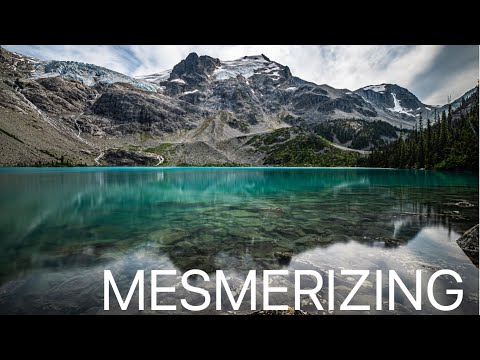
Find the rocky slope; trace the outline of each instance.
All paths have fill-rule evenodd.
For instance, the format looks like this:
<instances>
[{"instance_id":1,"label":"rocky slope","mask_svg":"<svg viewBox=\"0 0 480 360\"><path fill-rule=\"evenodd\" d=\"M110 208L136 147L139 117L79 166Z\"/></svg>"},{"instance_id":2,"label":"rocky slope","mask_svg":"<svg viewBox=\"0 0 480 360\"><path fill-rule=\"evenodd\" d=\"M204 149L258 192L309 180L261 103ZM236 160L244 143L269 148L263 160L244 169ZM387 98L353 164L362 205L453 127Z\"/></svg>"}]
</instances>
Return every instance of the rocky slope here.
<instances>
[{"instance_id":1,"label":"rocky slope","mask_svg":"<svg viewBox=\"0 0 480 360\"><path fill-rule=\"evenodd\" d=\"M1 165L66 164L107 165L244 164L307 165L331 165L358 155L362 151L397 138L400 128L412 128L417 113L433 111L433 107L423 104L407 90L395 85L385 84L365 87L354 91L315 84L293 76L288 67L271 60L264 55L248 56L232 61L225 61L192 53L170 70L155 74L134 78L94 65L68 61L45 61L10 52L0 47L0 144L2 151ZM292 158L285 155L294 149L303 153L298 157ZM284 134L289 134L292 138L285 144ZM285 132L276 130L290 128Z\"/></svg>"}]
</instances>

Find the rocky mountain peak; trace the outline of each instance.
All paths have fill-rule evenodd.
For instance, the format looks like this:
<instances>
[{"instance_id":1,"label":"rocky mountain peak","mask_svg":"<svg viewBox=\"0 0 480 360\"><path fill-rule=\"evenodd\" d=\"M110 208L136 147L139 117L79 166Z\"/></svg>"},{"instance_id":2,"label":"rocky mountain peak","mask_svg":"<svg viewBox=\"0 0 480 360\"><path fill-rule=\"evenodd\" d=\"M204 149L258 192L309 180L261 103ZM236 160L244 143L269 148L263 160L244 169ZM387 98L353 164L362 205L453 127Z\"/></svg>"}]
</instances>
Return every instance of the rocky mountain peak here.
<instances>
[{"instance_id":1,"label":"rocky mountain peak","mask_svg":"<svg viewBox=\"0 0 480 360\"><path fill-rule=\"evenodd\" d=\"M166 89L166 93L171 96L177 95L188 91L192 91L204 88L206 87L210 80L211 75L220 64L220 60L206 55L198 56L195 52L191 52L186 58L175 65L171 71L167 80L160 82Z\"/></svg>"},{"instance_id":2,"label":"rocky mountain peak","mask_svg":"<svg viewBox=\"0 0 480 360\"><path fill-rule=\"evenodd\" d=\"M420 102L417 97L405 88L395 84L382 83L382 84L373 85L369 85L356 90L356 92L375 93L386 95L390 95L390 97L393 92L397 97L402 97L404 101L408 98L409 101ZM393 99L391 103L393 106Z\"/></svg>"},{"instance_id":3,"label":"rocky mountain peak","mask_svg":"<svg viewBox=\"0 0 480 360\"><path fill-rule=\"evenodd\" d=\"M381 83L383 84L371 85L366 86L355 91L355 93L361 96L366 101L386 111L387 114L394 114L405 119L414 119L418 113L424 111L428 112L431 111L431 107L425 105L413 94L408 90L396 84Z\"/></svg>"},{"instance_id":4,"label":"rocky mountain peak","mask_svg":"<svg viewBox=\"0 0 480 360\"><path fill-rule=\"evenodd\" d=\"M198 54L194 52L191 52L186 58L185 60L187 63L197 61L198 59Z\"/></svg>"},{"instance_id":5,"label":"rocky mountain peak","mask_svg":"<svg viewBox=\"0 0 480 360\"><path fill-rule=\"evenodd\" d=\"M172 70L169 80L180 78L184 79L185 81L190 80L195 80L196 76L194 75L206 76L210 75L220 64L220 60L205 55L199 56L194 52L191 52L185 59L180 61Z\"/></svg>"}]
</instances>

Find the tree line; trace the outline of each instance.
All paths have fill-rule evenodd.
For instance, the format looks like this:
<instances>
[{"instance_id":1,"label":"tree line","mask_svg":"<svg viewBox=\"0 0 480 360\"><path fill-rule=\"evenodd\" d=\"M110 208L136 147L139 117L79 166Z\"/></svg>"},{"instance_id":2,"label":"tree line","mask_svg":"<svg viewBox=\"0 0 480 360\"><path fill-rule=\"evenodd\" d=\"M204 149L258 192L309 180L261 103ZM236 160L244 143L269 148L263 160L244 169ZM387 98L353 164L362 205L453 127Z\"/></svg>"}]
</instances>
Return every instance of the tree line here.
<instances>
[{"instance_id":1,"label":"tree line","mask_svg":"<svg viewBox=\"0 0 480 360\"><path fill-rule=\"evenodd\" d=\"M421 112L418 117L418 121L413 132L406 136L401 131L398 139L391 143L374 149L369 156L359 159L359 166L399 168L434 169L445 169L478 170L479 152L479 140L478 136L479 126L479 109L478 86L477 91L467 99L462 99L461 105L453 111L450 103L447 112L435 113L433 119L423 117Z\"/></svg>"}]
</instances>

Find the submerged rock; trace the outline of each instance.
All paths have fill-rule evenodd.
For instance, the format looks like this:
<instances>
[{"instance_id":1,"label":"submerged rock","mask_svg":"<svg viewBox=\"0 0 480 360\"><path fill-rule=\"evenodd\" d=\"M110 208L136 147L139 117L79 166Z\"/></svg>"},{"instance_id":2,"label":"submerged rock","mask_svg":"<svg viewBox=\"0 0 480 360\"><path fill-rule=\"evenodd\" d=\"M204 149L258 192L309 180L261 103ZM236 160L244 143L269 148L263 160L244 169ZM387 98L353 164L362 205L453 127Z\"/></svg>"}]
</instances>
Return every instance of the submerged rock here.
<instances>
[{"instance_id":1,"label":"submerged rock","mask_svg":"<svg viewBox=\"0 0 480 360\"><path fill-rule=\"evenodd\" d=\"M288 252L280 251L274 253L275 258L277 259L280 265L289 265L290 262L293 255L291 252Z\"/></svg>"},{"instance_id":2,"label":"submerged rock","mask_svg":"<svg viewBox=\"0 0 480 360\"><path fill-rule=\"evenodd\" d=\"M460 247L476 266L478 267L479 263L479 226L478 224L473 227L465 232L458 240L457 238L457 243Z\"/></svg>"},{"instance_id":3,"label":"submerged rock","mask_svg":"<svg viewBox=\"0 0 480 360\"><path fill-rule=\"evenodd\" d=\"M256 238L255 237L258 233L255 229L243 228L231 227L233 228L228 229L227 232L230 236L243 238L248 239Z\"/></svg>"},{"instance_id":4,"label":"submerged rock","mask_svg":"<svg viewBox=\"0 0 480 360\"><path fill-rule=\"evenodd\" d=\"M260 210L264 211L271 212L279 214L285 214L285 212L282 208L278 207L274 207L270 208L264 208Z\"/></svg>"},{"instance_id":5,"label":"submerged rock","mask_svg":"<svg viewBox=\"0 0 480 360\"><path fill-rule=\"evenodd\" d=\"M240 218L249 217L257 217L257 214L254 214L256 213L245 210L229 210L227 214L228 216Z\"/></svg>"},{"instance_id":6,"label":"submerged rock","mask_svg":"<svg viewBox=\"0 0 480 360\"><path fill-rule=\"evenodd\" d=\"M455 203L455 206L462 207L474 207L474 204L471 203L467 201L462 201Z\"/></svg>"},{"instance_id":7,"label":"submerged rock","mask_svg":"<svg viewBox=\"0 0 480 360\"><path fill-rule=\"evenodd\" d=\"M321 236L309 234L299 238L295 241L295 244L300 245L305 245L316 244L323 243L321 244L329 243L333 240L328 236Z\"/></svg>"},{"instance_id":8,"label":"submerged rock","mask_svg":"<svg viewBox=\"0 0 480 360\"><path fill-rule=\"evenodd\" d=\"M384 242L384 246L389 248L396 247L397 247L404 243L401 239L389 237L388 238L380 237L376 237L372 240L377 241Z\"/></svg>"},{"instance_id":9,"label":"submerged rock","mask_svg":"<svg viewBox=\"0 0 480 360\"><path fill-rule=\"evenodd\" d=\"M164 229L158 230L153 232L148 235L149 240L159 242L165 244L172 244L177 242L189 236L189 232L181 229L177 229L171 228L173 229Z\"/></svg>"},{"instance_id":10,"label":"submerged rock","mask_svg":"<svg viewBox=\"0 0 480 360\"><path fill-rule=\"evenodd\" d=\"M446 203L446 205L453 206L461 207L465 208L474 207L475 205L467 201L463 200L455 203Z\"/></svg>"}]
</instances>

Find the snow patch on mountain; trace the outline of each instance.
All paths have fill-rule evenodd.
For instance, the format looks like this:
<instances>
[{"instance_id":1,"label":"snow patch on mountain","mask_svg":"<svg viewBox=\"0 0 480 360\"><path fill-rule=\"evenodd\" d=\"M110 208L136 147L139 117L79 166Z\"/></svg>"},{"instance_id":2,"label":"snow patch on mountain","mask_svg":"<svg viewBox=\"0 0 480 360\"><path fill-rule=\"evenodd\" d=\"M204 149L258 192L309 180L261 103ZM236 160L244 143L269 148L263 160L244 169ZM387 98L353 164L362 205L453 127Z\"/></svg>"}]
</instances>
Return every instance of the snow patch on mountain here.
<instances>
[{"instance_id":1,"label":"snow patch on mountain","mask_svg":"<svg viewBox=\"0 0 480 360\"><path fill-rule=\"evenodd\" d=\"M381 93L385 91L386 91L385 83L381 85L373 85L367 86L362 89L366 90L370 90Z\"/></svg>"},{"instance_id":2,"label":"snow patch on mountain","mask_svg":"<svg viewBox=\"0 0 480 360\"><path fill-rule=\"evenodd\" d=\"M172 71L171 68L170 70L166 70L158 73L147 75L136 76L135 79L146 81L154 83L159 84L164 81L168 80Z\"/></svg>"},{"instance_id":3,"label":"snow patch on mountain","mask_svg":"<svg viewBox=\"0 0 480 360\"><path fill-rule=\"evenodd\" d=\"M32 77L35 79L60 76L73 79L79 81L88 86L93 86L98 83L107 84L119 83L119 82L131 84L136 87L147 91L156 92L159 86L150 82L135 79L126 75L96 65L70 61L41 61L35 62L31 61L35 67Z\"/></svg>"},{"instance_id":4,"label":"snow patch on mountain","mask_svg":"<svg viewBox=\"0 0 480 360\"><path fill-rule=\"evenodd\" d=\"M184 95L193 94L199 92L199 91L200 90L196 89L192 91L187 91L182 94Z\"/></svg>"},{"instance_id":5,"label":"snow patch on mountain","mask_svg":"<svg viewBox=\"0 0 480 360\"><path fill-rule=\"evenodd\" d=\"M222 61L220 66L214 71L213 75L216 80L226 80L230 78L234 78L240 75L247 79L257 73L261 73L277 77L281 76L278 73L279 67L261 55L257 55L255 56L246 56L236 60L228 61ZM258 71L263 68L265 70Z\"/></svg>"},{"instance_id":6,"label":"snow patch on mountain","mask_svg":"<svg viewBox=\"0 0 480 360\"><path fill-rule=\"evenodd\" d=\"M394 107L392 108L387 108L387 110L394 112L405 114L409 116L415 117L416 116L410 113L411 110L403 108L400 104L400 101L396 98L396 94L395 93L391 93L391 94L393 97L394 103Z\"/></svg>"},{"instance_id":7,"label":"snow patch on mountain","mask_svg":"<svg viewBox=\"0 0 480 360\"><path fill-rule=\"evenodd\" d=\"M370 104L374 106L374 104L363 96L361 95L359 95L365 102Z\"/></svg>"},{"instance_id":8,"label":"snow patch on mountain","mask_svg":"<svg viewBox=\"0 0 480 360\"><path fill-rule=\"evenodd\" d=\"M175 82L183 84L187 84L186 83L183 79L177 78L169 81L171 82Z\"/></svg>"}]
</instances>

